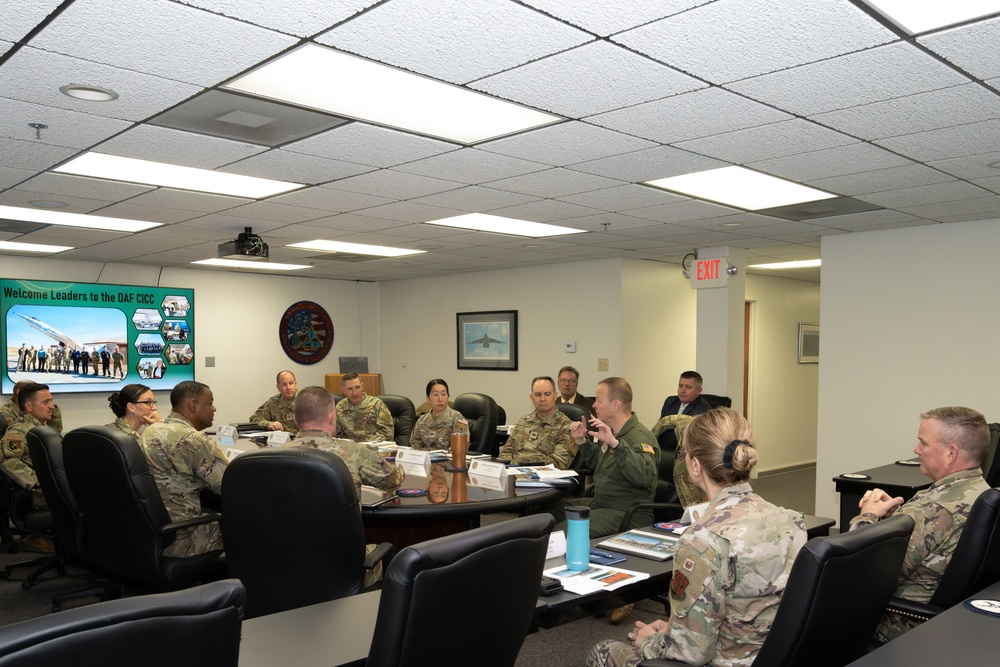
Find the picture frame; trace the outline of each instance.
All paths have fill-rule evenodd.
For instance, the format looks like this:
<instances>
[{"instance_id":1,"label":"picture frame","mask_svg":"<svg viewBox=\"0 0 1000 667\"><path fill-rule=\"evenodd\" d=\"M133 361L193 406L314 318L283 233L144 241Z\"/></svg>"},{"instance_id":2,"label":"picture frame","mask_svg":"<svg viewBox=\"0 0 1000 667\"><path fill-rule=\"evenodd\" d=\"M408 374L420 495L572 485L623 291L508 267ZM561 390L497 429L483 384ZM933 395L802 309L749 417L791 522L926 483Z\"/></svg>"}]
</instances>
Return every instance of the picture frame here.
<instances>
[{"instance_id":1,"label":"picture frame","mask_svg":"<svg viewBox=\"0 0 1000 667\"><path fill-rule=\"evenodd\" d=\"M457 369L496 370L507 370L516 371L518 367L518 310L508 310L504 311L456 312L457 336Z\"/></svg>"},{"instance_id":2,"label":"picture frame","mask_svg":"<svg viewBox=\"0 0 1000 667\"><path fill-rule=\"evenodd\" d=\"M820 353L820 326L816 324L805 323L799 322L798 328L797 362L800 364L808 364L819 363Z\"/></svg>"}]
</instances>

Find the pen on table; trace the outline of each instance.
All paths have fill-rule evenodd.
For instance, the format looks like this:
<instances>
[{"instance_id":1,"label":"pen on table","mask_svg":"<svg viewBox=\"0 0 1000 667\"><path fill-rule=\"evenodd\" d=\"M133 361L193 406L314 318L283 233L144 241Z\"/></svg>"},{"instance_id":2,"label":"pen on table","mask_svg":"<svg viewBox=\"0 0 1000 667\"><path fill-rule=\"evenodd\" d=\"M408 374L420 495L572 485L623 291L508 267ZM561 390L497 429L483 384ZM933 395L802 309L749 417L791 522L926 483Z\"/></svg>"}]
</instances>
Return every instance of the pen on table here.
<instances>
[{"instance_id":1,"label":"pen on table","mask_svg":"<svg viewBox=\"0 0 1000 667\"><path fill-rule=\"evenodd\" d=\"M591 550L590 554L597 557L606 558L614 558L617 556L614 554L593 550Z\"/></svg>"}]
</instances>

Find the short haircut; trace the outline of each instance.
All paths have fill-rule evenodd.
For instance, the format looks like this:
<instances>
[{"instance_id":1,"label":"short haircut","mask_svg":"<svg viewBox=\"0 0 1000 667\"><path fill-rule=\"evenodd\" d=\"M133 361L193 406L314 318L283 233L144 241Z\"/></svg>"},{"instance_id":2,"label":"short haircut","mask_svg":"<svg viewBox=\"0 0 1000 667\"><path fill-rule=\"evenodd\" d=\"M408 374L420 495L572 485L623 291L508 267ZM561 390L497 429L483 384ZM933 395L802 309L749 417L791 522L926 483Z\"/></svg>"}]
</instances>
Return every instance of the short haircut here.
<instances>
[{"instance_id":1,"label":"short haircut","mask_svg":"<svg viewBox=\"0 0 1000 667\"><path fill-rule=\"evenodd\" d=\"M24 407L27 402L33 401L35 395L41 391L49 390L49 386L33 382L29 382L28 384L22 387L17 395L17 401L19 409L23 412L25 411Z\"/></svg>"},{"instance_id":2,"label":"short haircut","mask_svg":"<svg viewBox=\"0 0 1000 667\"><path fill-rule=\"evenodd\" d=\"M694 417L683 432L684 448L686 453L700 462L705 472L713 481L724 486L728 486L749 480L751 470L758 460L753 434L747 422L740 413L728 408L716 408ZM730 467L726 466L723 461L725 451L730 444L733 444Z\"/></svg>"},{"instance_id":3,"label":"short haircut","mask_svg":"<svg viewBox=\"0 0 1000 667\"><path fill-rule=\"evenodd\" d=\"M567 366L560 368L557 374L557 377L562 375L565 372L571 372L575 377L578 381L580 375L578 370L571 366Z\"/></svg>"},{"instance_id":4,"label":"short haircut","mask_svg":"<svg viewBox=\"0 0 1000 667\"><path fill-rule=\"evenodd\" d=\"M538 376L533 378L531 382L530 389L532 392L535 383L541 381L546 381L550 383L554 393L556 386L555 381L549 376Z\"/></svg>"},{"instance_id":5,"label":"short haircut","mask_svg":"<svg viewBox=\"0 0 1000 667\"><path fill-rule=\"evenodd\" d=\"M694 379L698 387L701 387L703 384L703 379L701 375L697 371L689 370L681 373L680 378L687 379Z\"/></svg>"},{"instance_id":6,"label":"short haircut","mask_svg":"<svg viewBox=\"0 0 1000 667\"><path fill-rule=\"evenodd\" d=\"M342 386L346 385L347 382L354 379L358 379L360 377L358 373L351 372L344 375L342 379Z\"/></svg>"},{"instance_id":7,"label":"short haircut","mask_svg":"<svg viewBox=\"0 0 1000 667\"><path fill-rule=\"evenodd\" d=\"M170 396L171 406L174 411L185 402L192 399L200 399L209 388L206 384L195 381L183 381L176 385L171 392Z\"/></svg>"},{"instance_id":8,"label":"short haircut","mask_svg":"<svg viewBox=\"0 0 1000 667\"><path fill-rule=\"evenodd\" d=\"M609 401L617 400L621 402L624 408L631 411L631 407L633 398L633 393L630 384L624 378L618 377L611 377L601 380L598 384L602 384L608 387L608 397Z\"/></svg>"},{"instance_id":9,"label":"short haircut","mask_svg":"<svg viewBox=\"0 0 1000 667\"><path fill-rule=\"evenodd\" d=\"M280 383L280 376L283 374L287 373L292 376L293 380L295 380L295 378L294 373L293 373L289 370L283 370L276 374L276 384Z\"/></svg>"},{"instance_id":10,"label":"short haircut","mask_svg":"<svg viewBox=\"0 0 1000 667\"><path fill-rule=\"evenodd\" d=\"M440 378L436 378L429 381L426 386L426 395L429 396L432 390L435 385L442 385L446 388L446 392L450 394L450 390L446 381Z\"/></svg>"},{"instance_id":11,"label":"short haircut","mask_svg":"<svg viewBox=\"0 0 1000 667\"><path fill-rule=\"evenodd\" d=\"M293 407L295 420L299 425L323 420L335 409L335 400L333 394L322 386L309 386L300 391L294 400Z\"/></svg>"},{"instance_id":12,"label":"short haircut","mask_svg":"<svg viewBox=\"0 0 1000 667\"><path fill-rule=\"evenodd\" d=\"M140 396L146 392L152 390L148 386L141 384L135 383L127 385L120 390L112 394L108 399L110 408L117 418L123 418L127 412L127 404L136 402Z\"/></svg>"},{"instance_id":13,"label":"short haircut","mask_svg":"<svg viewBox=\"0 0 1000 667\"><path fill-rule=\"evenodd\" d=\"M13 393L15 396L18 395L22 388L30 384L34 384L34 381L30 380L24 380L16 382L13 388Z\"/></svg>"},{"instance_id":14,"label":"short haircut","mask_svg":"<svg viewBox=\"0 0 1000 667\"><path fill-rule=\"evenodd\" d=\"M969 459L977 463L981 463L987 452L990 438L988 425L983 414L971 408L956 406L933 409L921 414L921 420L933 419L939 422L943 428L945 438L959 447Z\"/></svg>"}]
</instances>

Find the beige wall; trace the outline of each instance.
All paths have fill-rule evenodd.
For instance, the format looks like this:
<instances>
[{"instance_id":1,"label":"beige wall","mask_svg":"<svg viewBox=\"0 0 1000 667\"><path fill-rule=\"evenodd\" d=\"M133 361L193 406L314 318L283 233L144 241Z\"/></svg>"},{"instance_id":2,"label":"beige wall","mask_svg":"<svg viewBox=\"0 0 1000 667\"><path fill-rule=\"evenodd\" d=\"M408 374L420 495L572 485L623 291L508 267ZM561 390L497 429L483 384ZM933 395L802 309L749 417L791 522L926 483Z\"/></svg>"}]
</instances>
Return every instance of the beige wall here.
<instances>
[{"instance_id":1,"label":"beige wall","mask_svg":"<svg viewBox=\"0 0 1000 667\"><path fill-rule=\"evenodd\" d=\"M840 503L830 478L838 474L884 464L912 455L920 413L938 406L965 405L984 412L988 421L1000 421L997 380L1000 375L1000 355L996 354L1000 317L997 298L1000 285L996 256L1000 243L1000 219L823 237L823 271L821 293L822 342L819 387L816 514L837 517Z\"/></svg>"}]
</instances>

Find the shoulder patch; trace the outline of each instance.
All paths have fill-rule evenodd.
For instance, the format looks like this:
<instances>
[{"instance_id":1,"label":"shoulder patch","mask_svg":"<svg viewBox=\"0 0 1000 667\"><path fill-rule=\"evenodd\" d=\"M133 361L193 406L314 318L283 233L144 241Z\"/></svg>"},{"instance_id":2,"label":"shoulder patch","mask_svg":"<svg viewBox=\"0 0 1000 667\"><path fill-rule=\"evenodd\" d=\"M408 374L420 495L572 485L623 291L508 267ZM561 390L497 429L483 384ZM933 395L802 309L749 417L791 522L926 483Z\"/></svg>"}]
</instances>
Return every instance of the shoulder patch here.
<instances>
[{"instance_id":1,"label":"shoulder patch","mask_svg":"<svg viewBox=\"0 0 1000 667\"><path fill-rule=\"evenodd\" d=\"M641 443L640 447L643 452L650 454L655 454L655 449L650 445L646 443Z\"/></svg>"},{"instance_id":2,"label":"shoulder patch","mask_svg":"<svg viewBox=\"0 0 1000 667\"><path fill-rule=\"evenodd\" d=\"M686 589L690 582L685 574L679 571L675 571L670 586L670 592L671 598L680 601L684 600L686 596Z\"/></svg>"}]
</instances>

